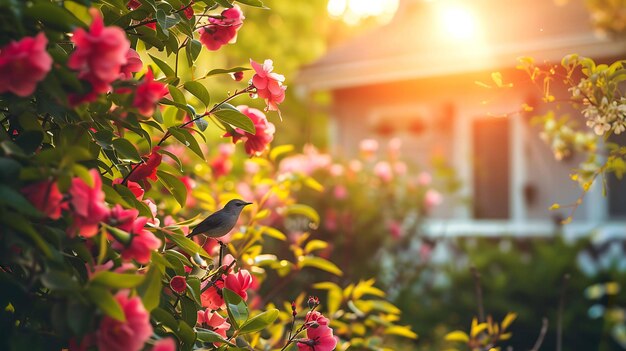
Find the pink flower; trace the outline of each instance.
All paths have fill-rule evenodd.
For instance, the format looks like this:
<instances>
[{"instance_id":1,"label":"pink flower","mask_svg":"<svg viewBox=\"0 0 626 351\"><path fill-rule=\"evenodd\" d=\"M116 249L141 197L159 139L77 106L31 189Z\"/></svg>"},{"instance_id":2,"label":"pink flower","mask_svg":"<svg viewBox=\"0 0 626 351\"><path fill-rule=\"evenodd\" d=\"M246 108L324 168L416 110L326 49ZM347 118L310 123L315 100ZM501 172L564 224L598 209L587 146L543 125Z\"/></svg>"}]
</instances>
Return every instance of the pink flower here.
<instances>
[{"instance_id":1,"label":"pink flower","mask_svg":"<svg viewBox=\"0 0 626 351\"><path fill-rule=\"evenodd\" d=\"M399 157L402 143L400 139L398 138L392 138L388 143L388 150L389 156L392 160L396 160Z\"/></svg>"},{"instance_id":2,"label":"pink flower","mask_svg":"<svg viewBox=\"0 0 626 351\"><path fill-rule=\"evenodd\" d=\"M402 235L402 226L399 222L395 221L391 221L393 222L389 223L388 229L393 239L399 239Z\"/></svg>"},{"instance_id":3,"label":"pink flower","mask_svg":"<svg viewBox=\"0 0 626 351\"><path fill-rule=\"evenodd\" d=\"M162 155L157 151L161 148L157 146L152 149L151 155L150 153L147 160L143 163L137 166L137 167L128 178L128 180L136 182L143 181L147 178L149 178L156 181L157 180L156 171L157 173L157 168L160 164L162 160Z\"/></svg>"},{"instance_id":4,"label":"pink flower","mask_svg":"<svg viewBox=\"0 0 626 351\"><path fill-rule=\"evenodd\" d=\"M183 13L188 20L192 19L194 16L194 11L191 5L193 4L193 1L190 1L189 6L186 7L183 11ZM183 6L185 6L184 4Z\"/></svg>"},{"instance_id":5,"label":"pink flower","mask_svg":"<svg viewBox=\"0 0 626 351\"><path fill-rule=\"evenodd\" d=\"M144 190L138 183L131 181L127 181L126 186L135 196L138 200L142 199L144 194ZM122 178L118 178L114 180L113 179L112 185L121 184L123 180Z\"/></svg>"},{"instance_id":6,"label":"pink flower","mask_svg":"<svg viewBox=\"0 0 626 351\"><path fill-rule=\"evenodd\" d=\"M440 193L433 189L428 189L430 190L427 190L424 196L424 205L426 209L426 210L430 210L435 207L439 205L443 200L443 199Z\"/></svg>"},{"instance_id":7,"label":"pink flower","mask_svg":"<svg viewBox=\"0 0 626 351\"><path fill-rule=\"evenodd\" d=\"M137 87L132 106L137 108L140 114L144 116L151 116L154 112L156 103L168 92L166 84L154 81L153 71L149 68L141 83Z\"/></svg>"},{"instance_id":8,"label":"pink flower","mask_svg":"<svg viewBox=\"0 0 626 351\"><path fill-rule=\"evenodd\" d=\"M287 87L282 85L285 79L285 76L273 72L273 61L267 58L262 65L250 59L251 64L256 73L252 79L253 84L259 97L263 98L267 105L267 109L271 111L279 111L277 106L285 100L285 91Z\"/></svg>"},{"instance_id":9,"label":"pink flower","mask_svg":"<svg viewBox=\"0 0 626 351\"><path fill-rule=\"evenodd\" d=\"M130 243L126 246L125 246L118 242L113 243L113 249L122 250L121 255L123 259L128 261L133 259L142 264L146 264L150 262L151 252L159 248L161 244L161 240L157 238L154 234L144 228L149 219L145 217L138 217L133 223L130 233L131 233Z\"/></svg>"},{"instance_id":10,"label":"pink flower","mask_svg":"<svg viewBox=\"0 0 626 351\"><path fill-rule=\"evenodd\" d=\"M333 335L333 329L328 326L328 319L322 316L320 312L315 311L307 313L307 325L306 329L307 337L306 339L300 339L297 344L299 351L331 351L335 349L337 341Z\"/></svg>"},{"instance_id":11,"label":"pink flower","mask_svg":"<svg viewBox=\"0 0 626 351\"><path fill-rule=\"evenodd\" d=\"M201 327L205 327L210 330L214 331L218 334L225 338L226 338L226 332L231 326L219 313L212 311L208 308L203 311L201 310L197 312L197 325Z\"/></svg>"},{"instance_id":12,"label":"pink flower","mask_svg":"<svg viewBox=\"0 0 626 351\"><path fill-rule=\"evenodd\" d=\"M0 49L0 94L9 91L21 97L25 97L30 95L35 91L37 83L44 79L51 68L52 62L51 56L47 53L46 48L48 41L43 32L33 37L25 37L16 42L12 41Z\"/></svg>"},{"instance_id":13,"label":"pink flower","mask_svg":"<svg viewBox=\"0 0 626 351\"><path fill-rule=\"evenodd\" d=\"M179 294L183 294L186 291L187 285L185 277L178 275L173 277L170 281L170 288L175 292Z\"/></svg>"},{"instance_id":14,"label":"pink flower","mask_svg":"<svg viewBox=\"0 0 626 351\"><path fill-rule=\"evenodd\" d=\"M139 55L136 51L131 48L126 52L126 63L120 69L120 79L133 79L133 73L137 72L141 70L143 66L143 64Z\"/></svg>"},{"instance_id":15,"label":"pink flower","mask_svg":"<svg viewBox=\"0 0 626 351\"><path fill-rule=\"evenodd\" d=\"M374 167L374 171L375 175L379 177L383 182L390 182L393 178L392 170L390 165L387 161L382 161L377 163Z\"/></svg>"},{"instance_id":16,"label":"pink flower","mask_svg":"<svg viewBox=\"0 0 626 351\"><path fill-rule=\"evenodd\" d=\"M90 83L92 90L85 98L75 98L74 100L79 102L86 99L88 101L94 99L97 95L110 91L112 82L118 79L122 73L122 68L127 62L127 55L131 44L126 37L125 33L121 28L113 26L105 27L101 14L97 9L93 8L89 10L93 20L88 32L81 28L75 30L71 39L77 49L69 56L68 67L78 71L78 77Z\"/></svg>"},{"instance_id":17,"label":"pink flower","mask_svg":"<svg viewBox=\"0 0 626 351\"><path fill-rule=\"evenodd\" d=\"M338 185L334 187L333 191L333 195L336 199L341 200L346 199L348 195L348 191L345 186L341 185Z\"/></svg>"},{"instance_id":18,"label":"pink flower","mask_svg":"<svg viewBox=\"0 0 626 351\"><path fill-rule=\"evenodd\" d=\"M61 210L67 207L62 202L63 196L60 192L56 183L49 181L43 181L29 185L21 189L22 194L32 203L34 207L51 219L59 219L61 216Z\"/></svg>"},{"instance_id":19,"label":"pink flower","mask_svg":"<svg viewBox=\"0 0 626 351\"><path fill-rule=\"evenodd\" d=\"M78 231L81 236L88 238L97 234L98 230L98 224L108 216L109 210L105 202L105 195L101 188L102 184L99 172L95 168L89 171L93 180L93 187L87 184L79 177L73 178L69 191L70 198L70 207L73 213L73 224L67 229L72 237Z\"/></svg>"},{"instance_id":20,"label":"pink flower","mask_svg":"<svg viewBox=\"0 0 626 351\"><path fill-rule=\"evenodd\" d=\"M192 196L192 192L196 185L196 183L191 177L187 176L184 176L179 178L184 185L187 191L186 203L185 206L189 208L195 206L196 202L195 198Z\"/></svg>"},{"instance_id":21,"label":"pink flower","mask_svg":"<svg viewBox=\"0 0 626 351\"><path fill-rule=\"evenodd\" d=\"M161 339L155 343L152 349L152 351L176 351L177 349L177 344L173 338L169 337Z\"/></svg>"},{"instance_id":22,"label":"pink flower","mask_svg":"<svg viewBox=\"0 0 626 351\"><path fill-rule=\"evenodd\" d=\"M231 273L227 275L224 280L224 287L225 287L233 291L246 300L248 296L246 290L251 286L252 282L252 277L248 271L244 269L240 269L236 274Z\"/></svg>"},{"instance_id":23,"label":"pink flower","mask_svg":"<svg viewBox=\"0 0 626 351\"><path fill-rule=\"evenodd\" d=\"M370 159L374 156L377 151L379 146L377 141L373 139L365 139L360 142L359 147L361 155L366 159Z\"/></svg>"},{"instance_id":24,"label":"pink flower","mask_svg":"<svg viewBox=\"0 0 626 351\"><path fill-rule=\"evenodd\" d=\"M224 10L221 14L221 18L208 18L209 23L205 26L199 29L200 36L200 40L208 49L213 51L217 50L222 46L231 43L235 43L237 38L237 33L243 22L244 17L240 7L236 5L231 8Z\"/></svg>"},{"instance_id":25,"label":"pink flower","mask_svg":"<svg viewBox=\"0 0 626 351\"><path fill-rule=\"evenodd\" d=\"M417 182L420 186L425 186L429 185L432 181L432 179L431 175L427 172L423 171L425 172L422 172L418 175Z\"/></svg>"},{"instance_id":26,"label":"pink flower","mask_svg":"<svg viewBox=\"0 0 626 351\"><path fill-rule=\"evenodd\" d=\"M106 221L110 226L116 227L127 232L131 232L133 228L133 225L139 214L139 211L136 209L124 209L120 204L116 204L110 211L108 217Z\"/></svg>"},{"instance_id":27,"label":"pink flower","mask_svg":"<svg viewBox=\"0 0 626 351\"><path fill-rule=\"evenodd\" d=\"M129 299L126 292L120 292L115 297L124 312L125 322L121 322L108 316L104 316L96 333L97 345L98 349L102 351L138 351L142 349L145 342L149 339L153 332L150 322L150 316L144 307L141 300L138 296Z\"/></svg>"},{"instance_id":28,"label":"pink flower","mask_svg":"<svg viewBox=\"0 0 626 351\"><path fill-rule=\"evenodd\" d=\"M259 110L243 105L241 105L236 108L251 119L256 129L256 133L254 134L249 133L238 128L235 129L233 134L229 133L224 134L224 137L231 136L233 143L237 143L239 140L243 140L246 152L249 156L262 154L268 147L273 138L275 128L273 124L267 121L265 114Z\"/></svg>"},{"instance_id":29,"label":"pink flower","mask_svg":"<svg viewBox=\"0 0 626 351\"><path fill-rule=\"evenodd\" d=\"M217 280L213 285L204 291L201 295L201 303L203 307L213 310L217 310L224 307L224 300L221 294L221 290L224 286L224 282L221 280Z\"/></svg>"}]
</instances>

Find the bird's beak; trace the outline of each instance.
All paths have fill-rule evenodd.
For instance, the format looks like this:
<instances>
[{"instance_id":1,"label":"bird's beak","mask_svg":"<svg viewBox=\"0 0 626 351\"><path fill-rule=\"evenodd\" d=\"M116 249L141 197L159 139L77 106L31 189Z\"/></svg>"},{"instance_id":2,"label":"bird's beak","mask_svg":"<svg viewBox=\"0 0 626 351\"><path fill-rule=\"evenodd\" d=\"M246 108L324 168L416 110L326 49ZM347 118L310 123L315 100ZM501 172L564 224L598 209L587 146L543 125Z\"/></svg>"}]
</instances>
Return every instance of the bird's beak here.
<instances>
[{"instance_id":1,"label":"bird's beak","mask_svg":"<svg viewBox=\"0 0 626 351\"><path fill-rule=\"evenodd\" d=\"M253 204L252 202L248 202L243 206L247 206Z\"/></svg>"}]
</instances>

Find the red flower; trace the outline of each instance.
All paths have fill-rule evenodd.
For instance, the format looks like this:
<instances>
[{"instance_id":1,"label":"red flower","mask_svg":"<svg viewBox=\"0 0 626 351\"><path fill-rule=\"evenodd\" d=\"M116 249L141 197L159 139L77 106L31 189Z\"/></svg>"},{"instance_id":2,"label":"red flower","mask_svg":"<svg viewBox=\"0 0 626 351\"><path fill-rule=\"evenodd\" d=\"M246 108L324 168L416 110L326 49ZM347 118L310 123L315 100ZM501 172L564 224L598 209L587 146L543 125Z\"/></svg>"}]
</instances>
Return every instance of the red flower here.
<instances>
[{"instance_id":1,"label":"red flower","mask_svg":"<svg viewBox=\"0 0 626 351\"><path fill-rule=\"evenodd\" d=\"M287 87L282 85L285 79L284 76L273 72L273 61L269 59L265 60L262 65L250 59L251 64L256 73L252 79L253 84L256 89L258 96L264 99L267 105L267 109L271 111L279 111L277 106L285 100L285 91Z\"/></svg>"},{"instance_id":2,"label":"red flower","mask_svg":"<svg viewBox=\"0 0 626 351\"><path fill-rule=\"evenodd\" d=\"M138 200L142 200L142 198L144 194L144 190L138 183L131 181L127 181L126 186L135 196ZM112 184L116 185L117 184L121 184L123 180L122 178L118 178L114 180L113 180Z\"/></svg>"},{"instance_id":3,"label":"red flower","mask_svg":"<svg viewBox=\"0 0 626 351\"><path fill-rule=\"evenodd\" d=\"M110 210L107 220L106 218L107 224L125 231L128 232L132 231L134 222L139 214L139 211L136 209L124 209L121 205L117 204Z\"/></svg>"},{"instance_id":4,"label":"red flower","mask_svg":"<svg viewBox=\"0 0 626 351\"><path fill-rule=\"evenodd\" d=\"M149 313L144 307L141 300L138 296L132 298L128 298L125 292L120 292L115 297L124 312L125 322L121 322L108 316L104 316L96 333L98 351L137 351L142 349L145 342L149 339L153 332L150 322L150 317Z\"/></svg>"},{"instance_id":5,"label":"red flower","mask_svg":"<svg viewBox=\"0 0 626 351\"><path fill-rule=\"evenodd\" d=\"M307 325L306 324L307 339L300 339L297 345L299 351L331 351L335 349L337 341L333 335L333 329L328 326L328 319L324 317L321 313L315 311L311 312L308 312L306 317Z\"/></svg>"},{"instance_id":6,"label":"red flower","mask_svg":"<svg viewBox=\"0 0 626 351\"><path fill-rule=\"evenodd\" d=\"M134 259L141 264L146 264L150 262L151 252L159 248L161 244L161 240L157 238L154 234L144 228L149 219L145 217L138 217L133 223L130 233L131 233L130 243L126 246L125 246L118 242L113 243L114 249L121 250L121 255L123 259L128 261Z\"/></svg>"},{"instance_id":7,"label":"red flower","mask_svg":"<svg viewBox=\"0 0 626 351\"><path fill-rule=\"evenodd\" d=\"M127 6L129 9L134 10L140 7L141 6L141 2L140 4L139 0L130 0L129 2L128 0Z\"/></svg>"},{"instance_id":8,"label":"red flower","mask_svg":"<svg viewBox=\"0 0 626 351\"><path fill-rule=\"evenodd\" d=\"M245 300L247 300L248 295L246 290L249 288L252 283L252 277L248 271L244 269L240 269L236 274L232 273L226 275L223 286L235 292Z\"/></svg>"},{"instance_id":9,"label":"red flower","mask_svg":"<svg viewBox=\"0 0 626 351\"><path fill-rule=\"evenodd\" d=\"M222 294L221 296L221 291L224 286L224 282L221 280L217 280L213 285L204 291L201 295L201 303L203 307L213 310L217 310L224 307L224 300Z\"/></svg>"},{"instance_id":10,"label":"red flower","mask_svg":"<svg viewBox=\"0 0 626 351\"><path fill-rule=\"evenodd\" d=\"M185 277L177 275L173 277L170 281L170 288L175 292L179 294L183 294L186 291L187 285Z\"/></svg>"},{"instance_id":11,"label":"red flower","mask_svg":"<svg viewBox=\"0 0 626 351\"><path fill-rule=\"evenodd\" d=\"M46 37L43 33L39 33L36 37L26 37L16 42L12 41L8 44L0 49L0 94L8 91L22 97L30 96L35 90L36 86L39 81L43 80L51 68L52 62L51 56L47 53L46 48L48 41Z\"/></svg>"},{"instance_id":12,"label":"red flower","mask_svg":"<svg viewBox=\"0 0 626 351\"><path fill-rule=\"evenodd\" d=\"M193 1L190 1L189 5L183 10L183 13L188 20L192 19L194 16L194 11L191 5L193 4ZM184 5L183 6L184 8Z\"/></svg>"},{"instance_id":13,"label":"red flower","mask_svg":"<svg viewBox=\"0 0 626 351\"><path fill-rule=\"evenodd\" d=\"M102 184L99 172L95 169L89 170L93 180L93 188L87 184L79 177L73 178L69 191L70 198L70 207L73 212L73 222L68 231L72 237L78 231L81 236L88 238L97 234L98 230L98 224L107 217L109 213L109 209L104 201L105 195L101 188Z\"/></svg>"},{"instance_id":14,"label":"red flower","mask_svg":"<svg viewBox=\"0 0 626 351\"><path fill-rule=\"evenodd\" d=\"M60 218L62 209L66 207L62 204L63 196L60 192L56 183L49 181L43 181L41 182L32 184L22 188L21 192L33 205L37 209L51 219L56 219Z\"/></svg>"},{"instance_id":15,"label":"red flower","mask_svg":"<svg viewBox=\"0 0 626 351\"><path fill-rule=\"evenodd\" d=\"M92 88L91 93L82 98L73 98L74 102L89 101L101 94L111 90L110 83L118 79L122 72L122 68L127 62L127 55L130 45L125 33L121 28L113 26L105 27L99 11L92 8L90 12L93 20L88 32L81 28L75 30L71 39L77 48L70 56L68 62L68 67L78 71L79 78L88 81Z\"/></svg>"},{"instance_id":16,"label":"red flower","mask_svg":"<svg viewBox=\"0 0 626 351\"><path fill-rule=\"evenodd\" d=\"M133 73L137 72L141 70L143 66L143 64L139 55L136 51L131 48L126 52L126 63L120 69L120 79L129 79L133 78Z\"/></svg>"},{"instance_id":17,"label":"red flower","mask_svg":"<svg viewBox=\"0 0 626 351\"><path fill-rule=\"evenodd\" d=\"M146 162L135 167L137 167L128 178L129 181L137 182L145 180L147 178L149 178L156 181L157 180L156 171L157 173L157 168L160 164L162 160L162 155L157 151L161 148L157 146L153 148Z\"/></svg>"},{"instance_id":18,"label":"red flower","mask_svg":"<svg viewBox=\"0 0 626 351\"><path fill-rule=\"evenodd\" d=\"M155 343L153 349L152 347L152 351L176 351L177 349L177 345L174 339L170 337L162 339L161 339Z\"/></svg>"},{"instance_id":19,"label":"red flower","mask_svg":"<svg viewBox=\"0 0 626 351\"><path fill-rule=\"evenodd\" d=\"M221 18L209 18L209 24L199 29L200 37L200 41L210 50L214 51L219 49L220 47L229 43L236 43L237 33L243 22L244 17L240 7L236 5L231 8L224 10L221 14Z\"/></svg>"},{"instance_id":20,"label":"red flower","mask_svg":"<svg viewBox=\"0 0 626 351\"><path fill-rule=\"evenodd\" d=\"M168 92L166 84L154 81L153 71L149 68L148 71L144 77L143 81L137 87L133 103L133 107L136 107L141 115L146 116L151 116L154 112L156 103Z\"/></svg>"},{"instance_id":21,"label":"red flower","mask_svg":"<svg viewBox=\"0 0 626 351\"><path fill-rule=\"evenodd\" d=\"M226 338L226 332L231 326L220 314L209 309L205 309L204 311L201 310L197 312L197 325L202 327L206 327L220 335L224 338Z\"/></svg>"},{"instance_id":22,"label":"red flower","mask_svg":"<svg viewBox=\"0 0 626 351\"><path fill-rule=\"evenodd\" d=\"M233 144L243 139L246 152L249 156L255 155L259 155L268 148L269 143L273 140L275 129L274 125L268 121L264 113L259 110L243 105L241 105L236 108L251 119L256 129L255 135L236 128L234 134L228 133L224 134L224 137L232 136Z\"/></svg>"}]
</instances>

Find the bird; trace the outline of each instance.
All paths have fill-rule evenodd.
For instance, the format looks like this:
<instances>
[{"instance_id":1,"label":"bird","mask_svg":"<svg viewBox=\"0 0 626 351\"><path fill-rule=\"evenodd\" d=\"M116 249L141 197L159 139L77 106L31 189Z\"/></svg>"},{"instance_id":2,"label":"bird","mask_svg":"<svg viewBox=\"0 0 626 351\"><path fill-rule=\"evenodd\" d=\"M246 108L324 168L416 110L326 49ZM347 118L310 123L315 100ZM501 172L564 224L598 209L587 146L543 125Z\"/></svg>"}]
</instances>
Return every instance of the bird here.
<instances>
[{"instance_id":1,"label":"bird","mask_svg":"<svg viewBox=\"0 0 626 351\"><path fill-rule=\"evenodd\" d=\"M219 238L229 233L234 227L237 222L240 215L245 206L252 204L251 202L247 202L239 199L233 199L228 202L221 210L217 211L210 215L196 226L188 236L189 237L202 234L212 238Z\"/></svg>"}]
</instances>

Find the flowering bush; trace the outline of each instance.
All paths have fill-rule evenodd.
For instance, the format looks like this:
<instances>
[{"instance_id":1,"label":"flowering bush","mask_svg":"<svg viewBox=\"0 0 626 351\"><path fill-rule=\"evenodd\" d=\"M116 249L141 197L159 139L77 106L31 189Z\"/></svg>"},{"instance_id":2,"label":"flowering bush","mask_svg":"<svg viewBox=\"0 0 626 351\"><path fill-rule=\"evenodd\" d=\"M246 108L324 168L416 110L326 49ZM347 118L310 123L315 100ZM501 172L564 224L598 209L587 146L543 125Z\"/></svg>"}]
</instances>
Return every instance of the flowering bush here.
<instances>
[{"instance_id":1,"label":"flowering bush","mask_svg":"<svg viewBox=\"0 0 626 351\"><path fill-rule=\"evenodd\" d=\"M273 72L273 61L251 62L254 73L248 84L216 103L200 80L218 74L234 74L238 82L246 68L216 69L201 77L188 78L179 73L179 65L193 66L203 46L212 51L236 41L237 32L244 27L243 10L228 0L169 0L93 1L63 2L39 0L2 4L0 42L0 122L5 132L0 138L0 222L0 303L1 349L139 350L246 349L292 349L326 351L336 347L378 345L385 335L417 336L406 327L394 325L400 311L384 300L384 293L373 286L373 280L351 284L344 290L327 281L310 281L306 287L331 290L324 304L311 297L305 310L305 293L300 290L279 298L271 290L284 288L296 275L311 270L320 270L336 278L343 272L319 253L327 243L309 237L321 221L315 209L296 202L292 190L308 185L319 190L318 181L289 172L277 172L276 159L285 148L270 149L275 127L260 109L228 104L240 96L262 97L266 111L277 111L285 95L284 77ZM199 222L200 210L213 211L236 196L255 202L255 207L243 213L234 231L222 239L229 255L219 256L215 240L200 236L188 237L189 227ZM232 172L232 147L220 146L218 155L207 161L206 135L210 120L236 143L242 140L246 154L265 157L246 161L245 172ZM277 226L282 222L302 224L297 240L290 241ZM240 0L246 6L263 7L259 0ZM287 246L293 255L281 259L280 245Z\"/></svg>"}]
</instances>

